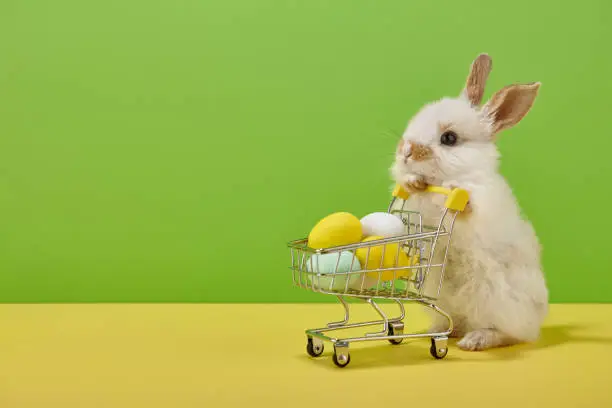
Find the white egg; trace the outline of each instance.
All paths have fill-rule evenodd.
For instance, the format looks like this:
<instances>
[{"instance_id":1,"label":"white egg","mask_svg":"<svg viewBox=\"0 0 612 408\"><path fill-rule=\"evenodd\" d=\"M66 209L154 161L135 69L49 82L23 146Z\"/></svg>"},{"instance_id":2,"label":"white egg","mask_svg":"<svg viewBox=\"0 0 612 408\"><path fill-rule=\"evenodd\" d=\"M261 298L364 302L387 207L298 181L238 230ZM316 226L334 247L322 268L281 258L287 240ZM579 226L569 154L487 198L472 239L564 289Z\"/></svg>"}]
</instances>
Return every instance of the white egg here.
<instances>
[{"instance_id":1,"label":"white egg","mask_svg":"<svg viewBox=\"0 0 612 408\"><path fill-rule=\"evenodd\" d=\"M383 212L375 212L365 216L359 221L361 222L364 236L373 236L392 237L406 234L406 229L400 217L395 215Z\"/></svg>"}]
</instances>

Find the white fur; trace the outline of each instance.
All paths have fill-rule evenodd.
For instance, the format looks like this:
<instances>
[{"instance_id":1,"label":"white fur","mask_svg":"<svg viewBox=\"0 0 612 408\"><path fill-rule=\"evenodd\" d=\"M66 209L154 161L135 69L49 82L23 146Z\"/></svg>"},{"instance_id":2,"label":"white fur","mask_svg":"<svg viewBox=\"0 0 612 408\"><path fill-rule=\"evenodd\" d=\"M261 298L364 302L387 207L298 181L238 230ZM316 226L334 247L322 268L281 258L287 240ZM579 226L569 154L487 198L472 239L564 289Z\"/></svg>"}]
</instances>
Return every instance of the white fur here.
<instances>
[{"instance_id":1,"label":"white fur","mask_svg":"<svg viewBox=\"0 0 612 408\"><path fill-rule=\"evenodd\" d=\"M470 102L461 97L456 99L447 98L427 105L411 120L403 136L404 140L430 147L434 153L432 158L418 163L405 156L406 151L399 151L391 170L395 182L406 184L423 177L429 184L462 187L470 193L471 214L458 218L455 224L444 283L437 303L452 315L455 325L455 336L462 337L457 346L467 350L478 350L536 340L539 336L540 328L548 310L548 293L540 262L540 245L531 225L522 215L510 187L498 171L499 154L492 137L492 121L485 110L472 106ZM431 224L441 216L443 198L426 193L413 195L407 205L423 213L425 222ZM449 147L440 144L439 123L452 123L452 128L462 140L460 145ZM433 330L445 330L447 322L435 320Z\"/></svg>"}]
</instances>

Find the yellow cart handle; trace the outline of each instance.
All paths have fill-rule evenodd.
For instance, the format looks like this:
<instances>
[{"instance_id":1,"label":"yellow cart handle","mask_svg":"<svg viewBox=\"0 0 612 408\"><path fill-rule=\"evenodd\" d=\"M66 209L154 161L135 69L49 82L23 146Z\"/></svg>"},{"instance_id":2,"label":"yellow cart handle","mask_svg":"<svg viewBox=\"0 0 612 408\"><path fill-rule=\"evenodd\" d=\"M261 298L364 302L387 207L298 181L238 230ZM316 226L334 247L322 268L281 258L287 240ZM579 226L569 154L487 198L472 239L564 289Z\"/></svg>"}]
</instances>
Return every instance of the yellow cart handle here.
<instances>
[{"instance_id":1,"label":"yellow cart handle","mask_svg":"<svg viewBox=\"0 0 612 408\"><path fill-rule=\"evenodd\" d=\"M427 186L425 192L442 194L447 196L445 207L451 210L458 211L464 211L469 200L469 195L467 191L459 188L451 189L439 186ZM404 189L401 185L397 184L393 191L392 195L397 198L408 200L411 194Z\"/></svg>"}]
</instances>

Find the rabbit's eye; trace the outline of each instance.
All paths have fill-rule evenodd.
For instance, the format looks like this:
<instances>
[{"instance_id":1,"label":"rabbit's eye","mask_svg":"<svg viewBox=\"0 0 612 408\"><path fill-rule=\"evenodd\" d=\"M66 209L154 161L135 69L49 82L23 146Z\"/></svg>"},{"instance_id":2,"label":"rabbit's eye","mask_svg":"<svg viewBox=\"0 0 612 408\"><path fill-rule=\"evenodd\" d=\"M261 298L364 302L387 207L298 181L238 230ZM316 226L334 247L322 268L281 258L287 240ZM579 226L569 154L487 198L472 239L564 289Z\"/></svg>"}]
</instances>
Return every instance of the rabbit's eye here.
<instances>
[{"instance_id":1,"label":"rabbit's eye","mask_svg":"<svg viewBox=\"0 0 612 408\"><path fill-rule=\"evenodd\" d=\"M458 138L457 134L451 131L445 131L441 136L440 140L441 144L448 146L452 146L456 144L458 139Z\"/></svg>"}]
</instances>

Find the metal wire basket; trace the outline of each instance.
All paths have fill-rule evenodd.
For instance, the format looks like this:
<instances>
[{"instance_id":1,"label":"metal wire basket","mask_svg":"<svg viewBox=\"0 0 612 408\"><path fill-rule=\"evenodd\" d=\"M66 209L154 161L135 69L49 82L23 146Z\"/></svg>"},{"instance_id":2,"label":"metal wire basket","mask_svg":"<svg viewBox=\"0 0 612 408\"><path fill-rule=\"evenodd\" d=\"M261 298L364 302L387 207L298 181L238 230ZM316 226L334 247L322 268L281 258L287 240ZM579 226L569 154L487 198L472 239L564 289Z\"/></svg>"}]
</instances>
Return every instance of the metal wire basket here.
<instances>
[{"instance_id":1,"label":"metal wire basket","mask_svg":"<svg viewBox=\"0 0 612 408\"><path fill-rule=\"evenodd\" d=\"M441 290L453 228L457 214L465 209L469 198L466 190L429 186L425 192L447 195L436 225L424 224L422 214L405 209L410 195L398 185L393 192L393 198L387 211L400 217L405 227L405 234L397 236L329 248L310 248L306 239L289 242L294 285L315 292L336 296L344 308L344 320L328 323L325 328L307 329L307 353L313 357L322 356L325 341L331 342L334 347L333 362L341 368L350 363L349 344L353 342L380 340L386 340L393 344L400 344L404 338L431 338L430 354L437 359L444 358L448 351L448 337L454 328L451 316L434 303ZM404 302L417 302L448 319L448 329L442 332L403 333L405 313ZM371 305L380 316L381 320L350 323L349 305L345 298L358 298ZM382 324L382 331L366 333L362 336L341 338L325 334L329 332ZM388 299L398 304L400 313L398 317L388 317L377 303L378 299ZM324 256L327 267L321 269L321 261Z\"/></svg>"}]
</instances>

